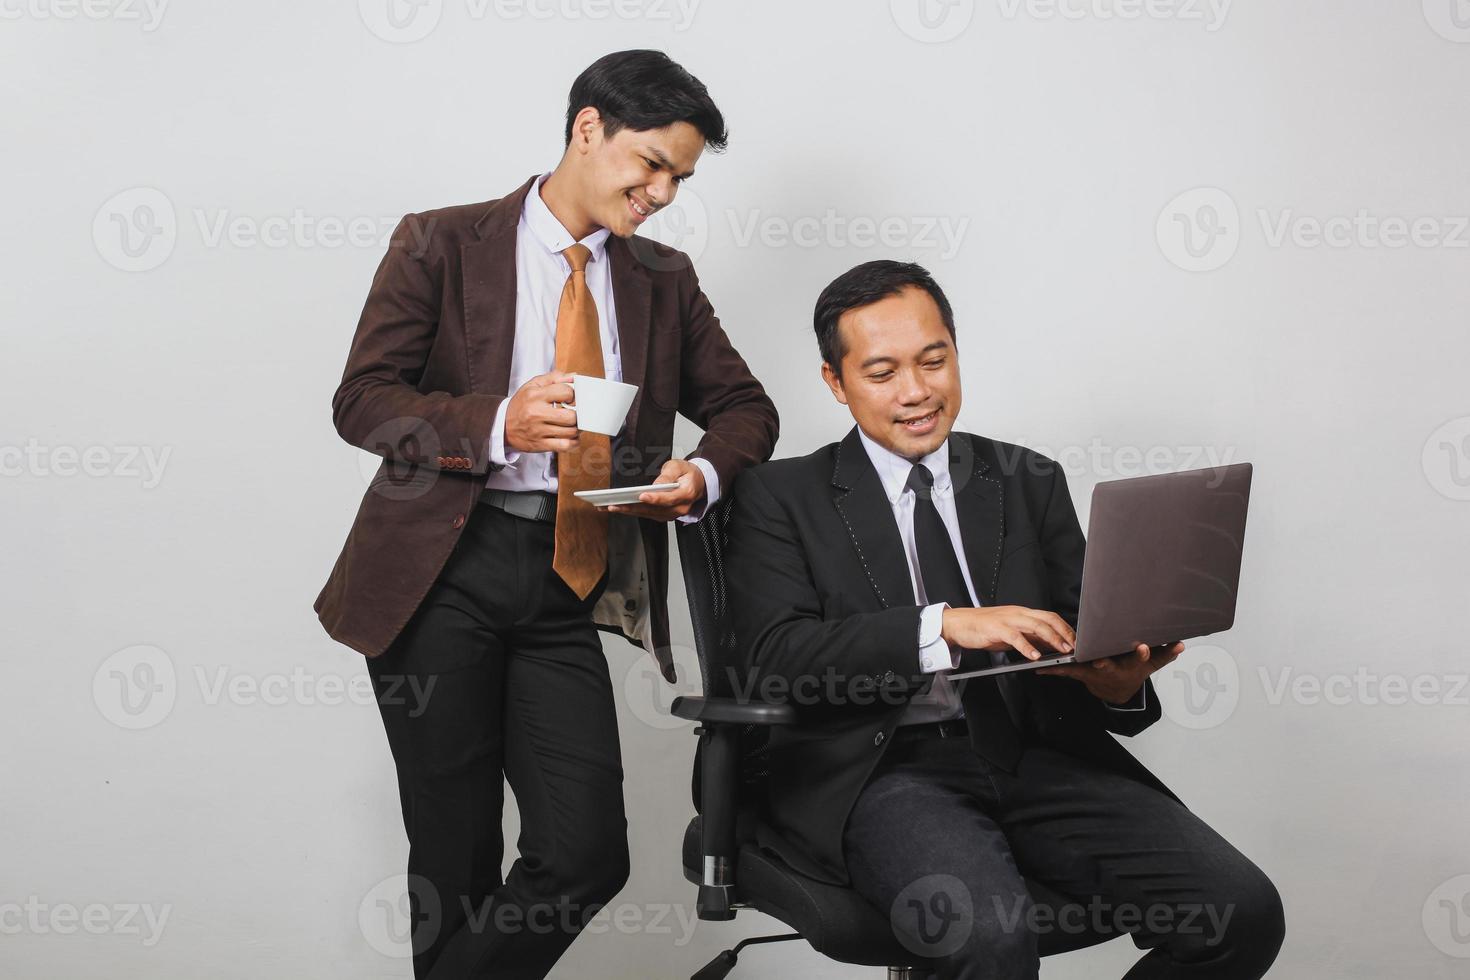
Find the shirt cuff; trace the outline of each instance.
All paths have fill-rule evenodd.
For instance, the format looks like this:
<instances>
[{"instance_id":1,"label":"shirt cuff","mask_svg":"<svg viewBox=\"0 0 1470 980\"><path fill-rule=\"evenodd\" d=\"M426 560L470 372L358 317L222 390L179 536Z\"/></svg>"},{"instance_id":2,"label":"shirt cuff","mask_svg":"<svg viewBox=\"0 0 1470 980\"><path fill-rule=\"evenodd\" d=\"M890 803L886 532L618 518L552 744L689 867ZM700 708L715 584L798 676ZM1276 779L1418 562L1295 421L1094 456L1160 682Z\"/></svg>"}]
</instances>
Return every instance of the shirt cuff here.
<instances>
[{"instance_id":1,"label":"shirt cuff","mask_svg":"<svg viewBox=\"0 0 1470 980\"><path fill-rule=\"evenodd\" d=\"M954 669L958 666L956 654L942 637L942 614L949 606L948 602L926 605L921 611L918 642L919 650L919 661L922 672L933 673L938 671Z\"/></svg>"},{"instance_id":2,"label":"shirt cuff","mask_svg":"<svg viewBox=\"0 0 1470 980\"><path fill-rule=\"evenodd\" d=\"M1147 709L1147 685L1146 682L1130 700L1120 705L1115 705L1104 702L1104 704L1109 710L1123 712L1142 711Z\"/></svg>"},{"instance_id":3,"label":"shirt cuff","mask_svg":"<svg viewBox=\"0 0 1470 980\"><path fill-rule=\"evenodd\" d=\"M510 399L508 397L501 401L492 424L488 450L490 462L497 466L514 465L521 455L520 451L512 449L507 449L504 442L507 411Z\"/></svg>"},{"instance_id":4,"label":"shirt cuff","mask_svg":"<svg viewBox=\"0 0 1470 980\"><path fill-rule=\"evenodd\" d=\"M703 475L706 489L704 501L693 509L687 514L676 519L681 523L693 523L701 520L712 506L720 499L720 484L718 475L712 465L706 459L695 457L687 460L700 470Z\"/></svg>"}]
</instances>

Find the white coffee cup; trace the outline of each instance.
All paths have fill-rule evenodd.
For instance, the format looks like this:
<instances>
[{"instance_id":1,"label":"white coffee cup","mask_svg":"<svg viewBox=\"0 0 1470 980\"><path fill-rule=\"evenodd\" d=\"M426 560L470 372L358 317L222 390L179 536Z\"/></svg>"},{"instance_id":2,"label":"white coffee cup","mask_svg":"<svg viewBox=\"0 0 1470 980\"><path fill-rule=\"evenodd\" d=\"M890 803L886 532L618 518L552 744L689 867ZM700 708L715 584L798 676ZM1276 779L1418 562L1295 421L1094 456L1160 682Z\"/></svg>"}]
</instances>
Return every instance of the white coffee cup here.
<instances>
[{"instance_id":1,"label":"white coffee cup","mask_svg":"<svg viewBox=\"0 0 1470 980\"><path fill-rule=\"evenodd\" d=\"M636 386L597 377L575 374L569 383L575 392L575 404L564 406L576 412L578 429L614 436L620 431L638 390Z\"/></svg>"}]
</instances>

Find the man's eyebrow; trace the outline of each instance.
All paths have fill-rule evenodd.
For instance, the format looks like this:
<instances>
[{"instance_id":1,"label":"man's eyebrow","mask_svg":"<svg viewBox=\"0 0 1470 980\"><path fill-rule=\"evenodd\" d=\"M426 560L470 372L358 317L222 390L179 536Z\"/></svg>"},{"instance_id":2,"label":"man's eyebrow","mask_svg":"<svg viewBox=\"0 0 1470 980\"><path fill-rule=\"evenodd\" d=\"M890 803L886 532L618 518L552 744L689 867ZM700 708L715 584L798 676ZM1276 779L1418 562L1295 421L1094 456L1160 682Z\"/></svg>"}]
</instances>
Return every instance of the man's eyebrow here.
<instances>
[{"instance_id":1,"label":"man's eyebrow","mask_svg":"<svg viewBox=\"0 0 1470 980\"><path fill-rule=\"evenodd\" d=\"M650 146L646 148L648 153L652 156L656 158L660 165L669 170L675 171L677 176L681 179L688 179L694 175L694 171L691 170L685 173L679 174L671 161L657 148Z\"/></svg>"},{"instance_id":2,"label":"man's eyebrow","mask_svg":"<svg viewBox=\"0 0 1470 980\"><path fill-rule=\"evenodd\" d=\"M897 363L896 359L888 355L880 355L869 358L859 365L860 370L865 370L880 363ZM949 349L949 342L940 340L933 342L925 347L920 352L921 357L933 351Z\"/></svg>"}]
</instances>

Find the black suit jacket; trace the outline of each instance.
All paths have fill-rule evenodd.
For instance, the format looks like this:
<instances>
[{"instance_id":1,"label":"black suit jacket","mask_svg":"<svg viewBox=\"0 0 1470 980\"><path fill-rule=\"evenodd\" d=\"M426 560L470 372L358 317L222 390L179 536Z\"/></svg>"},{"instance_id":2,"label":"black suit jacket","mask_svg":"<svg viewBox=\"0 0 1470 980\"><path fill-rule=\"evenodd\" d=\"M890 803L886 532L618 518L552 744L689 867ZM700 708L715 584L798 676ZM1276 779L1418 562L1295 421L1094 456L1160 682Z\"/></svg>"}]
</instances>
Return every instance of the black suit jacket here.
<instances>
[{"instance_id":1,"label":"black suit jacket","mask_svg":"<svg viewBox=\"0 0 1470 980\"><path fill-rule=\"evenodd\" d=\"M794 868L820 880L846 884L841 835L857 795L887 748L909 699L933 681L918 669L919 612L896 522L879 477L854 427L845 439L801 458L768 462L743 473L734 490L727 577L737 638L746 663L735 685L750 694L797 703L802 724L773 730L761 754L767 805L759 840ZM950 434L950 468L966 561L982 605L1019 605L1052 610L1076 626L1085 543L1062 470L1053 460L1025 448L959 432ZM1074 680L1020 672L1028 696L1031 737L1172 794L1108 733L1137 734L1161 714L1151 683L1145 690L1145 711L1113 711Z\"/></svg>"}]
</instances>

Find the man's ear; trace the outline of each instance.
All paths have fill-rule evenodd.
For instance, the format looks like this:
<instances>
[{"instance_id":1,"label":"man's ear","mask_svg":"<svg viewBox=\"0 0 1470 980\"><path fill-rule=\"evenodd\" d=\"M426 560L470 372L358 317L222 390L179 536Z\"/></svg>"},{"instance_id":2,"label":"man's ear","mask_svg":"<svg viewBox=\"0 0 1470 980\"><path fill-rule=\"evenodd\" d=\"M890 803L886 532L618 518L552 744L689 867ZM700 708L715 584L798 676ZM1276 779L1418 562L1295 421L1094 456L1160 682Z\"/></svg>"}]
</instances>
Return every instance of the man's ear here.
<instances>
[{"instance_id":1,"label":"man's ear","mask_svg":"<svg viewBox=\"0 0 1470 980\"><path fill-rule=\"evenodd\" d=\"M591 106L586 106L579 111L573 121L571 145L577 152L585 154L592 148L594 134L601 132L602 121L598 110Z\"/></svg>"},{"instance_id":2,"label":"man's ear","mask_svg":"<svg viewBox=\"0 0 1470 980\"><path fill-rule=\"evenodd\" d=\"M840 375L827 362L823 362L821 369L822 378L826 382L834 397L838 402L844 405L848 404Z\"/></svg>"}]
</instances>

